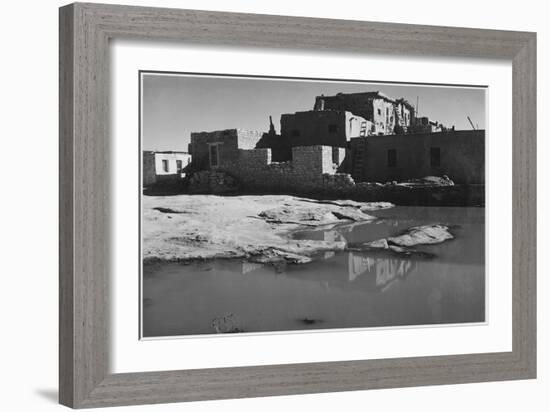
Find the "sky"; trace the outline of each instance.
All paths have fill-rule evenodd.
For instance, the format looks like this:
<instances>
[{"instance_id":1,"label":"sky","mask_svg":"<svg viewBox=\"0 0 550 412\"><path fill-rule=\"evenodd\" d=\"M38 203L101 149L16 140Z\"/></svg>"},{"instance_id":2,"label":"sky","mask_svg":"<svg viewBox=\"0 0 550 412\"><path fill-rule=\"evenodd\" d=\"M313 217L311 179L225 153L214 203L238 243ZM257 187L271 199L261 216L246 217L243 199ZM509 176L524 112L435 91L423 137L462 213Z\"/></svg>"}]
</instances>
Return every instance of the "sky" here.
<instances>
[{"instance_id":1,"label":"sky","mask_svg":"<svg viewBox=\"0 0 550 412\"><path fill-rule=\"evenodd\" d=\"M276 131L280 132L280 114L311 110L318 95L333 95L339 92L345 93L371 91L379 91L395 99L403 97L415 106L418 98L420 116L426 116L447 126L455 125L457 130L471 130L467 115L481 129L485 129L485 99L486 89L481 87L454 87L358 82L312 81L265 78L241 78L218 76L191 76L144 73L142 79L142 150L174 150L187 151L191 132L210 131L234 128L268 131L271 114Z\"/></svg>"}]
</instances>

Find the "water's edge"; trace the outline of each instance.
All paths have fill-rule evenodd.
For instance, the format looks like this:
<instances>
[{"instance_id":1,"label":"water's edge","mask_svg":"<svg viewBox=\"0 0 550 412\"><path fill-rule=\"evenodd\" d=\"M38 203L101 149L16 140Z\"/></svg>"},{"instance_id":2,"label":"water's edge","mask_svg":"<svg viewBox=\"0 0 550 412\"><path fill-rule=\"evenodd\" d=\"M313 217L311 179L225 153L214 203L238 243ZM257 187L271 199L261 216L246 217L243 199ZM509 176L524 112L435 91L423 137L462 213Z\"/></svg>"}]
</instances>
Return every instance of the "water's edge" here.
<instances>
[{"instance_id":1,"label":"water's edge","mask_svg":"<svg viewBox=\"0 0 550 412\"><path fill-rule=\"evenodd\" d=\"M314 255L313 262L301 265L283 263L264 265L237 258L189 260L178 263L159 262L143 264L143 331L145 337L196 335L216 333L256 332L452 323L481 322L485 321L484 208L468 208L395 207L397 208L372 212L381 219L372 222L337 225L328 229L294 230L288 234L296 239L337 240L340 236L349 243L373 240L394 235L411 226L428 223L440 223L451 225L455 239L444 244L419 247L434 257L402 256L382 251L325 251Z\"/></svg>"}]
</instances>

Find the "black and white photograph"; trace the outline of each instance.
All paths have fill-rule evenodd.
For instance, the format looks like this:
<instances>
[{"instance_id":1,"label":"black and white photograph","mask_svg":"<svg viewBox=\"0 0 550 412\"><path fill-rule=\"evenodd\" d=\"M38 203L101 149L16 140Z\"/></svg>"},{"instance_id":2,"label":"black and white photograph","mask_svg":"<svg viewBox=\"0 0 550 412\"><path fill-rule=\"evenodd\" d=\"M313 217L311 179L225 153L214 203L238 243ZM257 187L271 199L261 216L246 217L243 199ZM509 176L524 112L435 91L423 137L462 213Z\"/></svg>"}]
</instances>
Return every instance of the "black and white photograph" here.
<instances>
[{"instance_id":1,"label":"black and white photograph","mask_svg":"<svg viewBox=\"0 0 550 412\"><path fill-rule=\"evenodd\" d=\"M59 412L64 409L127 412L341 412L406 412L548 411L550 371L546 350L550 345L550 282L545 274L545 250L550 249L550 185L549 139L543 124L550 102L550 48L550 26L544 2L527 0L512 8L496 0L451 2L395 0L388 4L349 0L335 2L219 0L32 1L3 3L3 99L2 298L2 410L9 412Z\"/></svg>"},{"instance_id":2,"label":"black and white photograph","mask_svg":"<svg viewBox=\"0 0 550 412\"><path fill-rule=\"evenodd\" d=\"M221 75L142 71L140 77L141 190L142 338L218 334L305 331L335 329L476 323L485 322L485 120L486 91L485 87Z\"/></svg>"}]
</instances>

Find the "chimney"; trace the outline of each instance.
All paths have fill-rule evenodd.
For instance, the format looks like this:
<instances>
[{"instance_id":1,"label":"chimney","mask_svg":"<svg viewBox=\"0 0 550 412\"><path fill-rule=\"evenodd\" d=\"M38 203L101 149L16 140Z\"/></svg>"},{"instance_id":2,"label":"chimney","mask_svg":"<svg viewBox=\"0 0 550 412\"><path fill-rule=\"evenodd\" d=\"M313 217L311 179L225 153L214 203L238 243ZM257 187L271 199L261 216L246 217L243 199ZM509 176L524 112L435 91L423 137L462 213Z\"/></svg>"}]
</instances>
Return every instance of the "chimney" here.
<instances>
[{"instance_id":1,"label":"chimney","mask_svg":"<svg viewBox=\"0 0 550 412\"><path fill-rule=\"evenodd\" d=\"M275 135L276 133L272 120L272 116L270 114L269 119L269 124L270 122L269 130L269 134L271 135Z\"/></svg>"}]
</instances>

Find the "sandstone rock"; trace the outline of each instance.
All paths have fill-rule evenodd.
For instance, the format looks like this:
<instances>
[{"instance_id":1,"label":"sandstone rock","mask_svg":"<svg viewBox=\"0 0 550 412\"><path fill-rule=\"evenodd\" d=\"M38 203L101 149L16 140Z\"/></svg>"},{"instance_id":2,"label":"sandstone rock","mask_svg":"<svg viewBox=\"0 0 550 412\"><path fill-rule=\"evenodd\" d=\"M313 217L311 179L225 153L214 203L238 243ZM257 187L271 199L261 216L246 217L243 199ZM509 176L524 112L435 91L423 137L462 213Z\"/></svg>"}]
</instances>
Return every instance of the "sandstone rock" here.
<instances>
[{"instance_id":1,"label":"sandstone rock","mask_svg":"<svg viewBox=\"0 0 550 412\"><path fill-rule=\"evenodd\" d=\"M403 247L393 245L389 245L389 250L390 250L395 253L402 255L421 257L421 258L428 259L435 257L435 254L431 253Z\"/></svg>"},{"instance_id":2,"label":"sandstone rock","mask_svg":"<svg viewBox=\"0 0 550 412\"><path fill-rule=\"evenodd\" d=\"M388 249L389 247L388 243L386 239L379 239L373 241L364 243L363 246L368 248L383 249Z\"/></svg>"},{"instance_id":3,"label":"sandstone rock","mask_svg":"<svg viewBox=\"0 0 550 412\"><path fill-rule=\"evenodd\" d=\"M348 242L339 238L329 240L293 239L292 233L307 226L316 227L344 223L331 212L339 210L340 206L316 204L314 200L276 195L227 197L208 195L181 195L177 196L144 197L142 205L143 209L143 262L149 264L162 261L184 262L199 259L227 258L232 259L238 258L259 263L306 263L310 261L310 257L320 252L344 250ZM363 219L373 218L355 209L351 209ZM279 224L269 218L281 218L286 224ZM293 218L304 219L293 222ZM273 204L282 206L273 208Z\"/></svg>"},{"instance_id":4,"label":"sandstone rock","mask_svg":"<svg viewBox=\"0 0 550 412\"><path fill-rule=\"evenodd\" d=\"M260 263L265 264L284 262L300 264L308 263L312 261L312 258L302 255L281 250L273 249L267 249L269 250L264 250L257 254L250 257L249 261L256 263Z\"/></svg>"},{"instance_id":5,"label":"sandstone rock","mask_svg":"<svg viewBox=\"0 0 550 412\"><path fill-rule=\"evenodd\" d=\"M409 249L404 249L406 248L394 245L388 245L388 248L392 251L398 253L408 253L409 251ZM387 245L387 240L386 243Z\"/></svg>"},{"instance_id":6,"label":"sandstone rock","mask_svg":"<svg viewBox=\"0 0 550 412\"><path fill-rule=\"evenodd\" d=\"M413 227L407 230L407 232L399 236L387 238L388 244L400 246L409 247L422 244L434 244L441 243L449 239L453 239L453 235L449 231L449 227L442 225L437 224L433 225L428 225Z\"/></svg>"},{"instance_id":7,"label":"sandstone rock","mask_svg":"<svg viewBox=\"0 0 550 412\"><path fill-rule=\"evenodd\" d=\"M295 206L291 207L285 206L281 206L275 208L263 211L258 214L259 217L263 218L276 223L296 223L300 224L329 223L339 220L325 208L321 207L303 207Z\"/></svg>"},{"instance_id":8,"label":"sandstone rock","mask_svg":"<svg viewBox=\"0 0 550 412\"><path fill-rule=\"evenodd\" d=\"M360 205L360 210L363 212L377 210L386 209L394 207L395 205L389 202L367 202L369 203L364 203L361 207Z\"/></svg>"},{"instance_id":9,"label":"sandstone rock","mask_svg":"<svg viewBox=\"0 0 550 412\"><path fill-rule=\"evenodd\" d=\"M364 212L367 211L377 210L391 208L395 206L395 205L389 202L362 202L351 200L326 200L322 201L319 201L319 203L331 204L339 206L352 207L356 208Z\"/></svg>"},{"instance_id":10,"label":"sandstone rock","mask_svg":"<svg viewBox=\"0 0 550 412\"><path fill-rule=\"evenodd\" d=\"M360 221L367 221L375 218L355 208L345 207L329 204L324 205L318 205L309 207L301 205L295 205L291 207L285 205L263 211L258 214L258 216L272 223L281 223L300 224L312 226L331 224L341 220Z\"/></svg>"},{"instance_id":11,"label":"sandstone rock","mask_svg":"<svg viewBox=\"0 0 550 412\"><path fill-rule=\"evenodd\" d=\"M339 206L346 206L359 208L365 203L352 200L346 200L348 199L344 200L322 200L318 201L318 203L322 203L331 204Z\"/></svg>"},{"instance_id":12,"label":"sandstone rock","mask_svg":"<svg viewBox=\"0 0 550 412\"><path fill-rule=\"evenodd\" d=\"M375 218L364 213L357 209L351 208L340 208L337 210L333 210L331 213L337 218L341 220L362 221L367 221Z\"/></svg>"},{"instance_id":13,"label":"sandstone rock","mask_svg":"<svg viewBox=\"0 0 550 412\"><path fill-rule=\"evenodd\" d=\"M411 179L400 183L404 185L425 186L430 187L449 186L453 186L454 182L446 175L441 176L443 177L435 176L426 176L422 178L416 179Z\"/></svg>"},{"instance_id":14,"label":"sandstone rock","mask_svg":"<svg viewBox=\"0 0 550 412\"><path fill-rule=\"evenodd\" d=\"M428 258L435 256L431 253L413 249L412 246L427 244L437 244L453 238L453 236L449 231L447 226L435 224L433 225L428 225L413 227L409 229L403 234L399 236L384 238L360 244L349 245L347 249L354 250L376 249L383 250L387 250L396 253L408 255L413 255Z\"/></svg>"}]
</instances>

